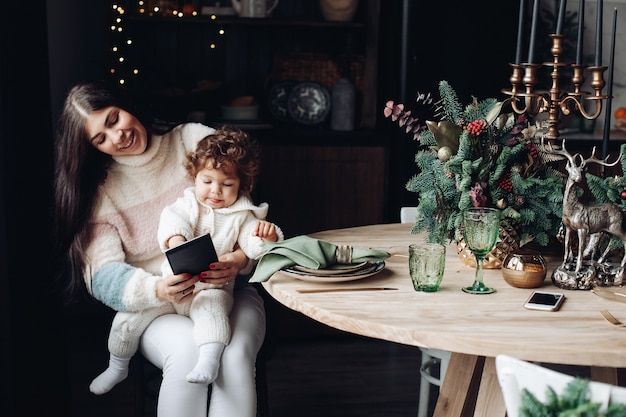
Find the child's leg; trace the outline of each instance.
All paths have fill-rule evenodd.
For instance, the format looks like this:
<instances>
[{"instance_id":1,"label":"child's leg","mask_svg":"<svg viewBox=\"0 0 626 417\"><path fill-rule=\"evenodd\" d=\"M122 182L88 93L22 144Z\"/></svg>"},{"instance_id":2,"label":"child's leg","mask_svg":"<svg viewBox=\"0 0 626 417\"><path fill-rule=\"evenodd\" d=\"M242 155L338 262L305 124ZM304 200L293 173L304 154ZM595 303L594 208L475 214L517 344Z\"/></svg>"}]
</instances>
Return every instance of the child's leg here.
<instances>
[{"instance_id":1,"label":"child's leg","mask_svg":"<svg viewBox=\"0 0 626 417\"><path fill-rule=\"evenodd\" d=\"M109 364L108 368L91 382L90 387L90 391L96 395L100 395L109 391L128 376L128 369L130 360L137 350L140 338L146 328L155 318L165 314L174 312L174 308L168 305L164 307L154 308L145 310L139 313L116 313L112 324L108 342L110 355Z\"/></svg>"},{"instance_id":2,"label":"child's leg","mask_svg":"<svg viewBox=\"0 0 626 417\"><path fill-rule=\"evenodd\" d=\"M230 327L228 315L232 307L232 289L222 289L206 289L198 292L191 303L190 316L194 323L194 339L199 346L199 356L197 364L187 376L187 380L193 383L210 384L217 378L221 361L221 356L225 347L230 342Z\"/></svg>"},{"instance_id":3,"label":"child's leg","mask_svg":"<svg viewBox=\"0 0 626 417\"><path fill-rule=\"evenodd\" d=\"M91 392L97 395L103 394L111 390L116 385L127 377L129 370L128 371L129 363L131 358L122 358L111 353L110 356L108 368L92 381L89 387Z\"/></svg>"},{"instance_id":4,"label":"child's leg","mask_svg":"<svg viewBox=\"0 0 626 417\"><path fill-rule=\"evenodd\" d=\"M199 346L199 358L193 370L187 374L187 381L193 383L210 384L217 378L222 354L226 345L219 342L211 342Z\"/></svg>"}]
</instances>

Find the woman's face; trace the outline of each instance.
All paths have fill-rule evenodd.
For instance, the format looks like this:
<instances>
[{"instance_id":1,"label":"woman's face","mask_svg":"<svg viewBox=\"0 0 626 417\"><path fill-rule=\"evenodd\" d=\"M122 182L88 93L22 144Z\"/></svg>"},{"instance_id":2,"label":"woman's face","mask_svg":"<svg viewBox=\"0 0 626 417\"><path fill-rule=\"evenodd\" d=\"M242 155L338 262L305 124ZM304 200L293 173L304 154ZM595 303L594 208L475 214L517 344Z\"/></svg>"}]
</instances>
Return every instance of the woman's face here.
<instances>
[{"instance_id":1,"label":"woman's face","mask_svg":"<svg viewBox=\"0 0 626 417\"><path fill-rule=\"evenodd\" d=\"M209 168L204 168L198 172L195 178L195 187L196 198L203 203L214 209L224 208L233 205L238 197L240 182L239 178L235 170L227 165L222 165L219 169Z\"/></svg>"},{"instance_id":2,"label":"woman's face","mask_svg":"<svg viewBox=\"0 0 626 417\"><path fill-rule=\"evenodd\" d=\"M99 151L112 156L135 155L141 154L146 150L148 141L146 128L140 122L137 118L128 112L117 107L112 106L90 113L87 117L85 124L85 129L88 140Z\"/></svg>"}]
</instances>

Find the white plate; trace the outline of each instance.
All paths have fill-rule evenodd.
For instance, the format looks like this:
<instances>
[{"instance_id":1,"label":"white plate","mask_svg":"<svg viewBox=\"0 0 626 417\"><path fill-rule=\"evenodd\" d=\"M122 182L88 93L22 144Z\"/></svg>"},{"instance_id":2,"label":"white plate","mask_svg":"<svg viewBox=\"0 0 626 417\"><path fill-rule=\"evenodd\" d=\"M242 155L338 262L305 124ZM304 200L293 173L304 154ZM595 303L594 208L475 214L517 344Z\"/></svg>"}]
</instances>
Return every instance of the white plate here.
<instances>
[{"instance_id":1,"label":"white plate","mask_svg":"<svg viewBox=\"0 0 626 417\"><path fill-rule=\"evenodd\" d=\"M370 268L365 269L362 273L330 276L315 276L304 273L291 270L281 270L281 272L291 277L304 281L320 283L328 283L352 281L362 279L373 275L384 269L385 265L384 261L377 262Z\"/></svg>"},{"instance_id":2,"label":"white plate","mask_svg":"<svg viewBox=\"0 0 626 417\"><path fill-rule=\"evenodd\" d=\"M364 269L368 263L366 262L362 262L357 264L337 264L333 265L329 268L325 269L313 269L298 265L293 265L295 266L285 269L295 272L301 272L316 276L344 275L358 271Z\"/></svg>"}]
</instances>

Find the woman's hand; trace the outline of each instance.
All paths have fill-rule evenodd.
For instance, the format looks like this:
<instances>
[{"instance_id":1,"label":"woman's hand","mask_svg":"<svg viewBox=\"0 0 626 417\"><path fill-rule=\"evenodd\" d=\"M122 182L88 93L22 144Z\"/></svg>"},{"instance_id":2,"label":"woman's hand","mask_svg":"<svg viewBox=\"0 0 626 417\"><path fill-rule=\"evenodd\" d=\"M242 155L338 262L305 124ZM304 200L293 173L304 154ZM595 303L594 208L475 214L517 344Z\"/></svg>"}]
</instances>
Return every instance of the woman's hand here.
<instances>
[{"instance_id":1,"label":"woman's hand","mask_svg":"<svg viewBox=\"0 0 626 417\"><path fill-rule=\"evenodd\" d=\"M188 274L179 274L177 275L169 275L158 281L156 287L156 292L157 298L161 301L179 304L188 301L189 297L193 296L193 292L195 287L195 283L199 281L200 277L196 276L193 277Z\"/></svg>"},{"instance_id":2,"label":"woman's hand","mask_svg":"<svg viewBox=\"0 0 626 417\"><path fill-rule=\"evenodd\" d=\"M233 252L224 254L219 257L219 261L211 264L209 270L205 271L200 274L200 281L204 283L219 285L224 285L234 281L239 271L247 265L248 259L245 254L241 249L238 249Z\"/></svg>"}]
</instances>

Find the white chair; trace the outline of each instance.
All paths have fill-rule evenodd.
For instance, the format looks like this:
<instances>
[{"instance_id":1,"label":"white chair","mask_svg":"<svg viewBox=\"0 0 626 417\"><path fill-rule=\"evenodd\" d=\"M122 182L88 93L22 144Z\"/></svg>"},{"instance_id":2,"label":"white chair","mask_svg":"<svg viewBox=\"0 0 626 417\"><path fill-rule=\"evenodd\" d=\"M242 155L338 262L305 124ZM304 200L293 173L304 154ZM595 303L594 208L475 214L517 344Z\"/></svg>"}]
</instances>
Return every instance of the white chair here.
<instances>
[{"instance_id":1,"label":"white chair","mask_svg":"<svg viewBox=\"0 0 626 417\"><path fill-rule=\"evenodd\" d=\"M524 388L531 392L539 401L546 402L546 389L549 385L558 395L562 395L566 386L575 377L505 355L497 355L496 360L496 370L504 400L508 417L518 417L521 404L521 392ZM590 382L589 387L592 401L601 403L601 410L611 404L620 403L626 403L626 388L614 386L609 384L597 382Z\"/></svg>"},{"instance_id":2,"label":"white chair","mask_svg":"<svg viewBox=\"0 0 626 417\"><path fill-rule=\"evenodd\" d=\"M442 383L450 360L450 352L442 350L429 348L424 348L420 347L421 355L421 362L420 371L421 377L418 410L418 417L426 417L428 412L428 406L430 394L430 384L435 385L440 389ZM417 215L417 207L402 207L400 211L400 219L401 223L414 223ZM437 377L434 372L439 366L439 376Z\"/></svg>"}]
</instances>

